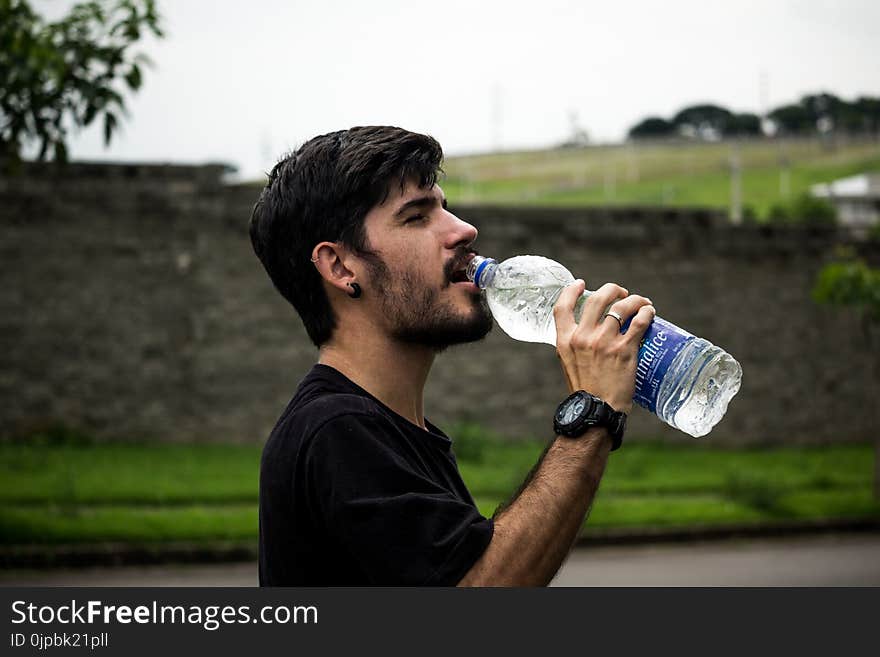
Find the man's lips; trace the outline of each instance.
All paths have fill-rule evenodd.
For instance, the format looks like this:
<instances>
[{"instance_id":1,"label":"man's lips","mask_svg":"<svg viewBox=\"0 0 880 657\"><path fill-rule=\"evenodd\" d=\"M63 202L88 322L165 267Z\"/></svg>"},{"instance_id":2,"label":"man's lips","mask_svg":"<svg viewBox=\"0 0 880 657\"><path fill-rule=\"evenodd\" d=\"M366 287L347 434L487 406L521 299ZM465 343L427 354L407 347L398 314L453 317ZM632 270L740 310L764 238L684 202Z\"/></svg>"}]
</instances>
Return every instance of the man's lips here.
<instances>
[{"instance_id":1,"label":"man's lips","mask_svg":"<svg viewBox=\"0 0 880 657\"><path fill-rule=\"evenodd\" d=\"M481 291L479 287L467 277L466 272L467 267L465 264L465 267L454 272L454 278L449 282L453 286L462 286L470 292L480 293Z\"/></svg>"},{"instance_id":2,"label":"man's lips","mask_svg":"<svg viewBox=\"0 0 880 657\"><path fill-rule=\"evenodd\" d=\"M477 285L470 281L465 281L461 282L456 282L451 285L457 286L461 286L469 292L478 294L482 292Z\"/></svg>"},{"instance_id":3,"label":"man's lips","mask_svg":"<svg viewBox=\"0 0 880 657\"><path fill-rule=\"evenodd\" d=\"M455 284L466 283L470 283L466 273L469 264L475 254L469 253L467 256L454 265L450 266L447 275L447 280L451 283Z\"/></svg>"}]
</instances>

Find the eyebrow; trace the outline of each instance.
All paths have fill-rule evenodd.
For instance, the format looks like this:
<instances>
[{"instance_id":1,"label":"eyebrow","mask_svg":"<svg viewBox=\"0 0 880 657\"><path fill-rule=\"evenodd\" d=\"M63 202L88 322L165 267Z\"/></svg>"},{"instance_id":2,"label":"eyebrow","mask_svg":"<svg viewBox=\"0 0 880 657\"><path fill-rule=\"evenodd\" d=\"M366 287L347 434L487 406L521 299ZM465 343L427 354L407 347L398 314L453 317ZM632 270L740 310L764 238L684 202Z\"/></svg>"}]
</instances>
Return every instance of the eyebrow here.
<instances>
[{"instance_id":1,"label":"eyebrow","mask_svg":"<svg viewBox=\"0 0 880 657\"><path fill-rule=\"evenodd\" d=\"M437 198L434 194L417 197L406 202L395 212L394 217L399 218L408 211L414 208L426 208L431 207L437 202ZM440 200L441 202L441 206L445 208L447 207L447 199L443 195Z\"/></svg>"}]
</instances>

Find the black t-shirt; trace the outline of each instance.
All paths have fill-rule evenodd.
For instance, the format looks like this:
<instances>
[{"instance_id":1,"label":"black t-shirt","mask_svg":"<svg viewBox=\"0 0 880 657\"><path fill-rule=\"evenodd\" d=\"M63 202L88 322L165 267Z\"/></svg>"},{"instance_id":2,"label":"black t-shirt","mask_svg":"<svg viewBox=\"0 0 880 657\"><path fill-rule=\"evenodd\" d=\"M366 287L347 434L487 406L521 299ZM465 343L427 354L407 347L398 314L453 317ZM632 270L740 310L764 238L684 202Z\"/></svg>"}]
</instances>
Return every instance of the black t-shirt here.
<instances>
[{"instance_id":1,"label":"black t-shirt","mask_svg":"<svg viewBox=\"0 0 880 657\"><path fill-rule=\"evenodd\" d=\"M459 473L449 438L426 419L427 431L401 417L335 369L318 364L304 378L263 448L260 481L260 585L272 586L455 585L484 552L493 534L493 522L481 516Z\"/></svg>"}]
</instances>

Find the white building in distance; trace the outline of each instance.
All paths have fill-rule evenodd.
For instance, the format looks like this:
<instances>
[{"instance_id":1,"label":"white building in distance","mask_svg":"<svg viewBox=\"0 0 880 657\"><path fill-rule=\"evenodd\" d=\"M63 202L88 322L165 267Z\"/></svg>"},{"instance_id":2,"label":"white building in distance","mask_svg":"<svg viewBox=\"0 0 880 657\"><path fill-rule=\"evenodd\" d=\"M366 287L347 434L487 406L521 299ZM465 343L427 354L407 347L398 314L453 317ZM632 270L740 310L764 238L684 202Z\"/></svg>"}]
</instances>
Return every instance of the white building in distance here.
<instances>
[{"instance_id":1,"label":"white building in distance","mask_svg":"<svg viewBox=\"0 0 880 657\"><path fill-rule=\"evenodd\" d=\"M870 172L811 186L810 191L813 196L828 200L837 210L838 222L842 225L866 232L871 227L880 223L880 172Z\"/></svg>"}]
</instances>

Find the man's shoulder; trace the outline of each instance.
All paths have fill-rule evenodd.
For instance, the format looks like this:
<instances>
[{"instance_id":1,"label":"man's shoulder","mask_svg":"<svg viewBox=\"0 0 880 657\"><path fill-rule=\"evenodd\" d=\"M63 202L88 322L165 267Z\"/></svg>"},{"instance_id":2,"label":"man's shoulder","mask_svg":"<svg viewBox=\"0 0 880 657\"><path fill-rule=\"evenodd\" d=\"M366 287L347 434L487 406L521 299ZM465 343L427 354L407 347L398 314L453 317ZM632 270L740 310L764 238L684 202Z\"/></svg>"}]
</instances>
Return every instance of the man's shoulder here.
<instances>
[{"instance_id":1,"label":"man's shoulder","mask_svg":"<svg viewBox=\"0 0 880 657\"><path fill-rule=\"evenodd\" d=\"M355 393L335 391L324 391L292 404L276 426L270 439L289 441L293 440L299 443L311 442L316 436L326 432L325 430L343 423L349 426L356 426L371 420L383 422L386 416L375 400Z\"/></svg>"},{"instance_id":2,"label":"man's shoulder","mask_svg":"<svg viewBox=\"0 0 880 657\"><path fill-rule=\"evenodd\" d=\"M277 422L263 448L261 462L261 487L268 481L277 478L287 482L290 471L298 469L296 464L303 464L310 458L322 453L338 451L342 440L359 443L371 440L376 431L367 426L375 427L375 418L380 416L371 400L355 394L338 392L328 392L288 407L284 415Z\"/></svg>"},{"instance_id":3,"label":"man's shoulder","mask_svg":"<svg viewBox=\"0 0 880 657\"><path fill-rule=\"evenodd\" d=\"M313 397L292 410L289 417L296 422L305 422L316 429L334 420L356 416L381 416L381 410L375 401L367 397L353 393L345 392L328 392Z\"/></svg>"},{"instance_id":4,"label":"man's shoulder","mask_svg":"<svg viewBox=\"0 0 880 657\"><path fill-rule=\"evenodd\" d=\"M380 409L374 399L365 394L346 378L334 369L317 364L304 378L279 421L276 430L291 426L296 427L300 432L304 428L315 428L339 417L351 415L371 415L380 413Z\"/></svg>"}]
</instances>

